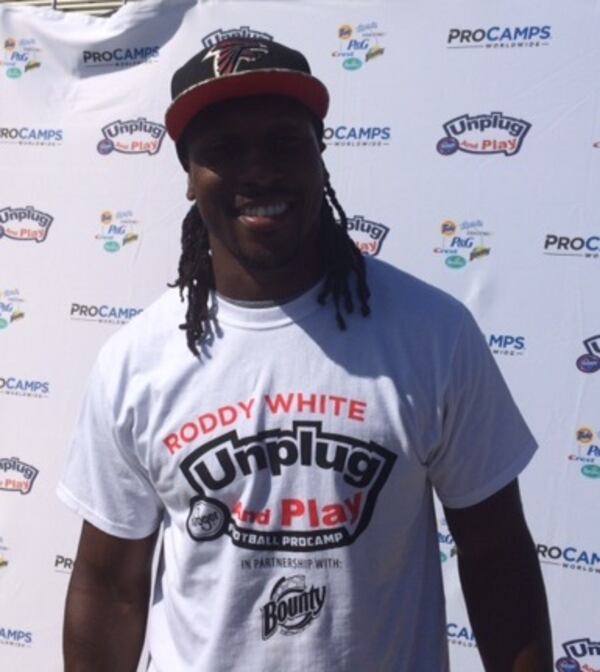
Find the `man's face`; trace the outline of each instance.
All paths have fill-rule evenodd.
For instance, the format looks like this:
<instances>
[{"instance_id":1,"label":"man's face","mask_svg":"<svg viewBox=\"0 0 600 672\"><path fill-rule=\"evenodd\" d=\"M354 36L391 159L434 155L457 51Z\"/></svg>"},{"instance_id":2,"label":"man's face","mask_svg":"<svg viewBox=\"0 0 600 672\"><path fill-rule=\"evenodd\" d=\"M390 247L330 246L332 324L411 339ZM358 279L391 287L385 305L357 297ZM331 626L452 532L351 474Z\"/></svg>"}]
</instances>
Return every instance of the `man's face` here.
<instances>
[{"instance_id":1,"label":"man's face","mask_svg":"<svg viewBox=\"0 0 600 672\"><path fill-rule=\"evenodd\" d=\"M188 133L187 143L189 160L189 196L194 199L208 231L216 274L235 273L241 267L249 272L278 271L293 274L318 264L318 235L324 180L320 143L309 112L301 105L285 97L263 96L235 100L213 106L198 116Z\"/></svg>"}]
</instances>

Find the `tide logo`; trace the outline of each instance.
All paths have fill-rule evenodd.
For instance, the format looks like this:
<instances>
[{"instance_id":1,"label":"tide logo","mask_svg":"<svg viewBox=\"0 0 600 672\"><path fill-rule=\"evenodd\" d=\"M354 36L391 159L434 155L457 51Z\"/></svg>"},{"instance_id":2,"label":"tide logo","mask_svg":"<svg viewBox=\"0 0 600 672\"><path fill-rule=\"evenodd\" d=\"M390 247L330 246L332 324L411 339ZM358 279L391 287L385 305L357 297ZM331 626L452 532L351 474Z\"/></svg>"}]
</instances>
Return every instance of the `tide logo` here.
<instances>
[{"instance_id":1,"label":"tide logo","mask_svg":"<svg viewBox=\"0 0 600 672\"><path fill-rule=\"evenodd\" d=\"M459 151L471 154L502 154L506 156L513 156L519 152L524 140L532 125L523 119L512 117L498 111L476 115L464 114L454 118L443 124L446 135L437 144L437 151L444 156L451 155Z\"/></svg>"},{"instance_id":2,"label":"tide logo","mask_svg":"<svg viewBox=\"0 0 600 672\"><path fill-rule=\"evenodd\" d=\"M102 155L108 155L114 151L123 154L142 154L146 153L152 156L159 152L167 130L164 125L150 121L143 117L138 118L123 121L119 119L104 126L101 130L104 137L97 145L97 151Z\"/></svg>"}]
</instances>

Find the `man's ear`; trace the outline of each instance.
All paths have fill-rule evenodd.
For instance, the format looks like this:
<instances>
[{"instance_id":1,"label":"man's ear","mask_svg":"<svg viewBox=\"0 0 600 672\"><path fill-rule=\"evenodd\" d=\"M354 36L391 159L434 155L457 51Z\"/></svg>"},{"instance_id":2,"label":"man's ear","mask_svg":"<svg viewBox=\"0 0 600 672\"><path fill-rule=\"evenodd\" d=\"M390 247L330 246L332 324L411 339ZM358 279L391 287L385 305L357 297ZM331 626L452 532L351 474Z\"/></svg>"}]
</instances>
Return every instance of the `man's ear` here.
<instances>
[{"instance_id":1,"label":"man's ear","mask_svg":"<svg viewBox=\"0 0 600 672\"><path fill-rule=\"evenodd\" d=\"M187 179L187 184L186 195L187 199L191 201L195 201L196 197L195 193L190 174L188 172Z\"/></svg>"}]
</instances>

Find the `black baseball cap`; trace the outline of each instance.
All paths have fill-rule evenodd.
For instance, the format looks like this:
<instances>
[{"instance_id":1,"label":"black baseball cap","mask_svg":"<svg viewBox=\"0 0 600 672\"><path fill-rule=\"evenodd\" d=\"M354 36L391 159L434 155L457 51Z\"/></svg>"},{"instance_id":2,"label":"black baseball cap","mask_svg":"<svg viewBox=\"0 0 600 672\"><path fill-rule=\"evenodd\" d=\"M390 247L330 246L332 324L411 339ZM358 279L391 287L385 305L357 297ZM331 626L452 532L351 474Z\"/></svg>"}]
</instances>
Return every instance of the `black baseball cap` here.
<instances>
[{"instance_id":1,"label":"black baseball cap","mask_svg":"<svg viewBox=\"0 0 600 672\"><path fill-rule=\"evenodd\" d=\"M329 95L324 84L311 74L310 67L303 54L284 45L267 39L231 38L202 50L175 72L171 84L172 102L167 110L165 122L170 136L177 144L188 125L197 114L211 105L233 99L261 95L279 95L289 97L304 105L321 121L328 111Z\"/></svg>"}]
</instances>

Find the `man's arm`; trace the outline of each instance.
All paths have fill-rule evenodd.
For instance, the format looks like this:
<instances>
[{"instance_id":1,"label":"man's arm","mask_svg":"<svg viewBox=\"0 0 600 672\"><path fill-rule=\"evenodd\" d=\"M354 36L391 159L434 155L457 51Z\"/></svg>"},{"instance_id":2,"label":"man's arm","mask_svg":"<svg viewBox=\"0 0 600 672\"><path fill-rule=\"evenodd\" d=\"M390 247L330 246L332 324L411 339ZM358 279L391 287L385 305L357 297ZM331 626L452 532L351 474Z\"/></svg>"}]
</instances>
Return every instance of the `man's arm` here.
<instances>
[{"instance_id":1,"label":"man's arm","mask_svg":"<svg viewBox=\"0 0 600 672\"><path fill-rule=\"evenodd\" d=\"M549 672L553 669L550 626L545 591L535 547L524 518L517 480L478 505L460 509L445 508L446 519L457 546L460 578L469 616L486 672Z\"/></svg>"},{"instance_id":2,"label":"man's arm","mask_svg":"<svg viewBox=\"0 0 600 672\"><path fill-rule=\"evenodd\" d=\"M107 534L84 521L66 601L63 642L65 663L65 672L135 672L143 645L149 600L152 560L157 533L140 540L121 539Z\"/></svg>"}]
</instances>

